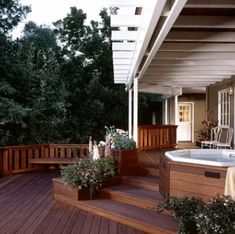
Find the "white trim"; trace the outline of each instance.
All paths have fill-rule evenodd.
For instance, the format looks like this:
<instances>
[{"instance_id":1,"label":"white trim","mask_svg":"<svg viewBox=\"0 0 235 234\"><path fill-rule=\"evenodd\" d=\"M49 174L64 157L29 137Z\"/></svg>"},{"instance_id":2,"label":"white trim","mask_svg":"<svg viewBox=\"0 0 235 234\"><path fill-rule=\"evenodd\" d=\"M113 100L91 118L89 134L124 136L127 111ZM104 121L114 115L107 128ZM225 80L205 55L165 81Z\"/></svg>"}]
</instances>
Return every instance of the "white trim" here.
<instances>
[{"instance_id":1,"label":"white trim","mask_svg":"<svg viewBox=\"0 0 235 234\"><path fill-rule=\"evenodd\" d=\"M178 125L178 97L176 94L174 97L174 124L177 125Z\"/></svg>"},{"instance_id":2,"label":"white trim","mask_svg":"<svg viewBox=\"0 0 235 234\"><path fill-rule=\"evenodd\" d=\"M194 131L195 127L194 124L195 126L194 117L194 102L178 102L179 106L181 104L190 104L191 106L191 141L193 144L195 139L194 136ZM179 109L178 111L178 117L179 115Z\"/></svg>"},{"instance_id":3,"label":"white trim","mask_svg":"<svg viewBox=\"0 0 235 234\"><path fill-rule=\"evenodd\" d=\"M230 118L231 106L230 108L231 102L231 98L229 94L229 88L227 88L218 91L218 124L219 126L223 126L230 127Z\"/></svg>"},{"instance_id":4,"label":"white trim","mask_svg":"<svg viewBox=\"0 0 235 234\"><path fill-rule=\"evenodd\" d=\"M168 99L165 99L164 102L164 124L168 124Z\"/></svg>"},{"instance_id":5,"label":"white trim","mask_svg":"<svg viewBox=\"0 0 235 234\"><path fill-rule=\"evenodd\" d=\"M132 134L132 123L133 125L132 120L133 120L132 117L133 119L132 112L132 108L133 110L132 103L132 96L133 94L132 89L129 89L129 99L128 114L128 128L129 138L132 138L133 134L132 136L133 132Z\"/></svg>"},{"instance_id":6,"label":"white trim","mask_svg":"<svg viewBox=\"0 0 235 234\"><path fill-rule=\"evenodd\" d=\"M137 147L138 145L138 80L136 77L134 80L134 92L133 96L134 106L133 104L134 111L133 116L134 114L133 119L133 138L136 143Z\"/></svg>"},{"instance_id":7,"label":"white trim","mask_svg":"<svg viewBox=\"0 0 235 234\"><path fill-rule=\"evenodd\" d=\"M187 1L188 0L175 0L175 1L171 10L162 27L152 48L141 70L138 77L139 78L141 79L144 74L149 66L151 62L155 56L158 50L162 44L167 35L177 18Z\"/></svg>"}]
</instances>

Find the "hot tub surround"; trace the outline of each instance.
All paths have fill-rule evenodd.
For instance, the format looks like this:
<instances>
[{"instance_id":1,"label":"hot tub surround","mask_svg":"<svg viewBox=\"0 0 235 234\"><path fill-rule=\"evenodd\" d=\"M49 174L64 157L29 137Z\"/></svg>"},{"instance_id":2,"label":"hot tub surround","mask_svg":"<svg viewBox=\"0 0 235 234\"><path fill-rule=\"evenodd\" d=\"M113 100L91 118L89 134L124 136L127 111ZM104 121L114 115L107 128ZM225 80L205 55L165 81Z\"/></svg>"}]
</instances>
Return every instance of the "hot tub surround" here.
<instances>
[{"instance_id":1,"label":"hot tub surround","mask_svg":"<svg viewBox=\"0 0 235 234\"><path fill-rule=\"evenodd\" d=\"M164 197L167 195L180 197L187 196L192 196L200 198L205 201L214 196L218 193L220 194L224 194L225 181L227 169L228 166L216 166L201 164L197 161L192 161L190 164L190 157L187 157L181 153L193 153L194 150L179 150L180 156L178 154L178 161L173 161L174 157L177 158L177 151L170 151L165 154L173 156L171 157L162 155L160 162L160 192ZM187 158L187 162L179 161L179 158ZM209 153L209 151L202 150L202 155L206 152ZM235 153L230 151L227 156L228 158L231 153ZM199 157L199 151L197 151L198 155ZM191 155L192 159L194 157ZM212 154L208 157L212 156Z\"/></svg>"}]
</instances>

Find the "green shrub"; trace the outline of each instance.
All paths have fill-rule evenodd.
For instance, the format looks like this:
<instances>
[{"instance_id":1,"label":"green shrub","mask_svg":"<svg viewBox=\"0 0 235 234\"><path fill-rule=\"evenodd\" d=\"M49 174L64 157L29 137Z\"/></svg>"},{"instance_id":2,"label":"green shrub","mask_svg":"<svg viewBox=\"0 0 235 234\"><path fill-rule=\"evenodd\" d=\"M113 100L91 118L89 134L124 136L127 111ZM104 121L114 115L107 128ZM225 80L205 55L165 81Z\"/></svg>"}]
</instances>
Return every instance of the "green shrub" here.
<instances>
[{"instance_id":1,"label":"green shrub","mask_svg":"<svg viewBox=\"0 0 235 234\"><path fill-rule=\"evenodd\" d=\"M231 234L235 233L235 201L230 198L232 197L227 196L217 195L216 197L212 198L201 208L199 212L195 214L195 218L199 232L201 233L214 234Z\"/></svg>"},{"instance_id":2,"label":"green shrub","mask_svg":"<svg viewBox=\"0 0 235 234\"><path fill-rule=\"evenodd\" d=\"M171 212L173 216L177 218L179 220L178 233L187 234L193 234L197 233L197 229L195 217L194 216L197 211L203 204L199 199L187 197L180 198L174 197L168 197L162 204L160 207L160 212L165 209Z\"/></svg>"},{"instance_id":3,"label":"green shrub","mask_svg":"<svg viewBox=\"0 0 235 234\"><path fill-rule=\"evenodd\" d=\"M78 163L69 165L67 166L61 167L61 173L62 179L66 182L71 186L80 189L84 188L88 188L93 191L93 190L97 189L102 186L102 181L107 178L115 175L115 168L114 161L111 159L106 157L95 160L89 157L85 158L80 159Z\"/></svg>"},{"instance_id":4,"label":"green shrub","mask_svg":"<svg viewBox=\"0 0 235 234\"><path fill-rule=\"evenodd\" d=\"M185 234L198 234L196 233L205 234L235 234L235 201L228 196L218 195L216 197L212 198L206 203L205 203L198 199L191 197L182 197L184 198L171 197L167 198L160 207L160 212L165 209L171 212L179 221L178 233Z\"/></svg>"}]
</instances>

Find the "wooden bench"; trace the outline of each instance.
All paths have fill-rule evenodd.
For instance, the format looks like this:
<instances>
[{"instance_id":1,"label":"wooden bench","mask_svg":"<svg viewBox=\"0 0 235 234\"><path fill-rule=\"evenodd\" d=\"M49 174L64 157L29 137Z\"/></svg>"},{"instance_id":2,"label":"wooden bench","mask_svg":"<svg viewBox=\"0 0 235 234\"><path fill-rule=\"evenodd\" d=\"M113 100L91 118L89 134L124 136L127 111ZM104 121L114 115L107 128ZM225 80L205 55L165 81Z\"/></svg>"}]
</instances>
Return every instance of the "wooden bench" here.
<instances>
[{"instance_id":1,"label":"wooden bench","mask_svg":"<svg viewBox=\"0 0 235 234\"><path fill-rule=\"evenodd\" d=\"M43 158L29 159L29 163L32 164L70 164L75 163L79 161L79 159L75 158L58 158L54 157L56 158Z\"/></svg>"},{"instance_id":2,"label":"wooden bench","mask_svg":"<svg viewBox=\"0 0 235 234\"><path fill-rule=\"evenodd\" d=\"M58 170L60 165L66 165L75 163L79 161L79 159L75 158L58 158L54 157L56 158L43 158L29 159L29 163L32 164L39 166L43 166L42 170L43 169L56 169Z\"/></svg>"}]
</instances>

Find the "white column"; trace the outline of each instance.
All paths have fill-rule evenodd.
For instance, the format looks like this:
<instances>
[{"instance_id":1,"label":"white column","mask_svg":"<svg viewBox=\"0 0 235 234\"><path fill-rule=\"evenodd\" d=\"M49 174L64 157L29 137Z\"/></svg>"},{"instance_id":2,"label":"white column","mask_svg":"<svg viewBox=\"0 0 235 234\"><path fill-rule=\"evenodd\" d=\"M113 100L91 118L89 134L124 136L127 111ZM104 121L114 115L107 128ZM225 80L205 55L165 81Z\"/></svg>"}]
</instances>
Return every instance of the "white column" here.
<instances>
[{"instance_id":1,"label":"white column","mask_svg":"<svg viewBox=\"0 0 235 234\"><path fill-rule=\"evenodd\" d=\"M156 111L152 112L152 125L156 125L156 112L154 112Z\"/></svg>"},{"instance_id":2,"label":"white column","mask_svg":"<svg viewBox=\"0 0 235 234\"><path fill-rule=\"evenodd\" d=\"M178 125L178 98L177 94L174 98L174 124L177 125ZM176 134L176 143L178 143L178 129L177 127Z\"/></svg>"},{"instance_id":3,"label":"white column","mask_svg":"<svg viewBox=\"0 0 235 234\"><path fill-rule=\"evenodd\" d=\"M176 95L174 99L175 103L174 101L174 107L175 107L174 111L175 121L174 121L176 126L177 124L178 126L178 96Z\"/></svg>"},{"instance_id":4,"label":"white column","mask_svg":"<svg viewBox=\"0 0 235 234\"><path fill-rule=\"evenodd\" d=\"M234 93L235 89L235 84L233 87L233 95L230 97L233 97L234 100L233 101L234 105L233 103L233 111L235 114L235 91ZM233 122L234 120L233 127L235 130L235 117L233 113L232 117L233 115ZM233 137L233 147L231 148L235 149L235 137ZM232 101L230 104L231 106ZM231 113L229 114L231 115ZM229 117L231 118L231 116Z\"/></svg>"},{"instance_id":5,"label":"white column","mask_svg":"<svg viewBox=\"0 0 235 234\"><path fill-rule=\"evenodd\" d=\"M133 139L135 140L137 147L138 145L138 79L136 78L134 78L134 93L133 98L134 103L133 110L134 108L133 115L134 115L133 122Z\"/></svg>"},{"instance_id":6,"label":"white column","mask_svg":"<svg viewBox=\"0 0 235 234\"><path fill-rule=\"evenodd\" d=\"M165 125L168 124L168 99L165 99L164 102L164 123Z\"/></svg>"},{"instance_id":7,"label":"white column","mask_svg":"<svg viewBox=\"0 0 235 234\"><path fill-rule=\"evenodd\" d=\"M129 89L129 99L128 114L128 128L129 138L132 138L133 134L132 129L132 123L133 125L132 120L133 117L132 112L132 108L133 110L132 105L132 89Z\"/></svg>"}]
</instances>

